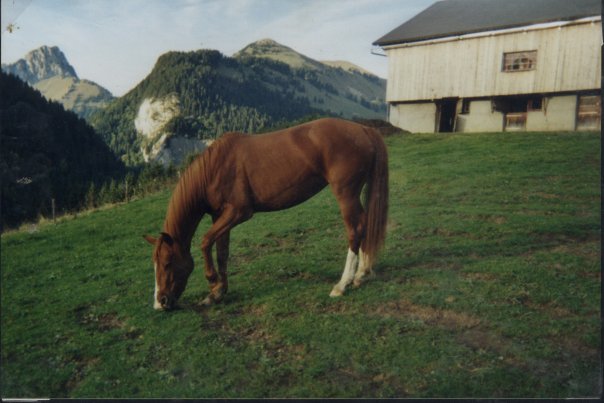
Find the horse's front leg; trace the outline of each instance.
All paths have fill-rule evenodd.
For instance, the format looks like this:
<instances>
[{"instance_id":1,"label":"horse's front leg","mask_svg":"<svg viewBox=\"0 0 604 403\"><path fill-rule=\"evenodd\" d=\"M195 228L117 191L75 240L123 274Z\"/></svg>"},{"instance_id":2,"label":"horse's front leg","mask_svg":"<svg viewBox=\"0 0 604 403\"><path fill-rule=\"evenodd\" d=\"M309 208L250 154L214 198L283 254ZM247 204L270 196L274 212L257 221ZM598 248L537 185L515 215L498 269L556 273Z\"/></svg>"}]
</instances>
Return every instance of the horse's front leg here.
<instances>
[{"instance_id":1,"label":"horse's front leg","mask_svg":"<svg viewBox=\"0 0 604 403\"><path fill-rule=\"evenodd\" d=\"M225 207L221 215L214 217L214 223L208 232L204 235L201 247L205 264L204 273L209 284L210 294L201 302L205 305L221 302L228 288L227 273L227 263L229 251L229 245L230 231L233 227L247 218L241 211L229 207ZM215 242L217 245L217 257L220 274L216 272L212 256L212 248Z\"/></svg>"},{"instance_id":2,"label":"horse's front leg","mask_svg":"<svg viewBox=\"0 0 604 403\"><path fill-rule=\"evenodd\" d=\"M228 284L227 267L229 255L230 231L227 232L219 238L216 243L217 251L217 259L219 275L223 286L222 288L223 294L226 294L228 290Z\"/></svg>"}]
</instances>

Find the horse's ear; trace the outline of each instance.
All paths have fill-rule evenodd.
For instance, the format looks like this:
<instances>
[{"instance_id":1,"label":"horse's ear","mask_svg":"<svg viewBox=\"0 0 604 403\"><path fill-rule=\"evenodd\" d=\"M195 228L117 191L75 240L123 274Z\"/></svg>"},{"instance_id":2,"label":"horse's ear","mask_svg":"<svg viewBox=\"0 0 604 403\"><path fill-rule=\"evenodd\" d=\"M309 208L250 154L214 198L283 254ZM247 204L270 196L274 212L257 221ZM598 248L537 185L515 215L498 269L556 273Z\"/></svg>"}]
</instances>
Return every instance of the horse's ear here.
<instances>
[{"instance_id":1,"label":"horse's ear","mask_svg":"<svg viewBox=\"0 0 604 403\"><path fill-rule=\"evenodd\" d=\"M154 245L156 244L157 239L149 235L143 235L143 237L149 244Z\"/></svg>"},{"instance_id":2,"label":"horse's ear","mask_svg":"<svg viewBox=\"0 0 604 403\"><path fill-rule=\"evenodd\" d=\"M161 234L160 239L165 242L170 246L174 245L173 244L173 238L168 234L164 232L161 232Z\"/></svg>"}]
</instances>

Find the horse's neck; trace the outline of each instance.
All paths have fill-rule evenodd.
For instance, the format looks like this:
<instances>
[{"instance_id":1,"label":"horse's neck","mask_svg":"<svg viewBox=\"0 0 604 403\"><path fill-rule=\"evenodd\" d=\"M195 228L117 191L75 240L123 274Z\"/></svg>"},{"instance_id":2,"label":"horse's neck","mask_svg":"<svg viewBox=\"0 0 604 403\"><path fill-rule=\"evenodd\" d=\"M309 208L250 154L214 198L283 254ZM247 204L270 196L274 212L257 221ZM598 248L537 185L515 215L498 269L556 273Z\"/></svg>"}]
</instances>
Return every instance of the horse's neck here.
<instances>
[{"instance_id":1,"label":"horse's neck","mask_svg":"<svg viewBox=\"0 0 604 403\"><path fill-rule=\"evenodd\" d=\"M205 212L205 196L204 187L198 182L191 178L190 172L186 172L181 178L172 195L164 223L164 231L166 232L179 242L186 251L190 250L192 238L199 223Z\"/></svg>"}]
</instances>

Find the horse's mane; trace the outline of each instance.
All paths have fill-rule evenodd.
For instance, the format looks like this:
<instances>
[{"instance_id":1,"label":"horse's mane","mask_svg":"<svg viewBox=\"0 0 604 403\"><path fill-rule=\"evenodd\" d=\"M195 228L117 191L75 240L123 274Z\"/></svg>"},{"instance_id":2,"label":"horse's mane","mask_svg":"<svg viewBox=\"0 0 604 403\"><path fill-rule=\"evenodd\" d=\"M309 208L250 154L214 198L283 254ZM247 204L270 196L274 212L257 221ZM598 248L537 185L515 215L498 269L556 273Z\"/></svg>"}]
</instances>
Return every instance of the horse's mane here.
<instances>
[{"instance_id":1,"label":"horse's mane","mask_svg":"<svg viewBox=\"0 0 604 403\"><path fill-rule=\"evenodd\" d=\"M205 213L206 187L212 178L214 167L222 165L232 147L234 142L246 135L242 133L230 132L224 134L210 145L207 149L195 158L181 176L173 192L168 208L164 224L164 231L182 242L188 242L194 231L201 217ZM186 232L181 233L184 227Z\"/></svg>"}]
</instances>

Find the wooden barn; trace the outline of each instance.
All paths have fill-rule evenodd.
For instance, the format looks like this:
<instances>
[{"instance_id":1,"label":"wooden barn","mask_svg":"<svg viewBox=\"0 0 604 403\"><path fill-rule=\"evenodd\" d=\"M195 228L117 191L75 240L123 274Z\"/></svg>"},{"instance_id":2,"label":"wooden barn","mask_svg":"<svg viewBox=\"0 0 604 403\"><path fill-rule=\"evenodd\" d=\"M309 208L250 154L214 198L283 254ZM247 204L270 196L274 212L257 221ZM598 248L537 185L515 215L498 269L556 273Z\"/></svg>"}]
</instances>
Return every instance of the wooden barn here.
<instances>
[{"instance_id":1,"label":"wooden barn","mask_svg":"<svg viewBox=\"0 0 604 403\"><path fill-rule=\"evenodd\" d=\"M436 3L374 42L388 57L387 101L389 106L389 120L394 125L413 132L452 132L600 130L601 120L601 49L602 43L601 0L444 0Z\"/></svg>"}]
</instances>

